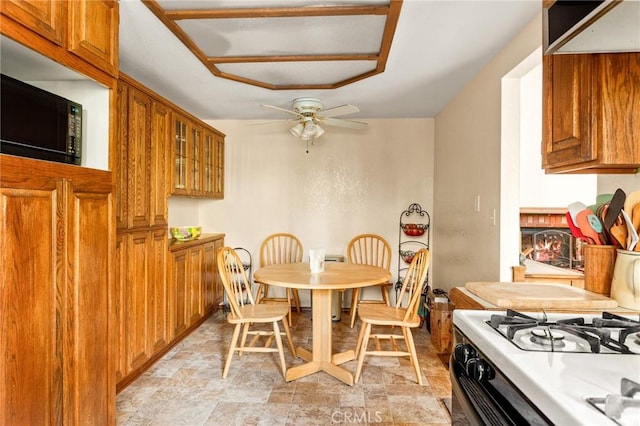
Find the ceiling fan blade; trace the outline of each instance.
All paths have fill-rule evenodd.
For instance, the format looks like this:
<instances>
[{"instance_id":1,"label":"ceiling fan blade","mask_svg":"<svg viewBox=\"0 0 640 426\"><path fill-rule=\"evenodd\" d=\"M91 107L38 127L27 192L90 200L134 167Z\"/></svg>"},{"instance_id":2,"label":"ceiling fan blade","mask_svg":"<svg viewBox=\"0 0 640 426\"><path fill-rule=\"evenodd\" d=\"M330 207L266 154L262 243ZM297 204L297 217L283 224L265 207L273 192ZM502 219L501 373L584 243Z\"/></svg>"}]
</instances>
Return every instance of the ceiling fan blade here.
<instances>
[{"instance_id":1,"label":"ceiling fan blade","mask_svg":"<svg viewBox=\"0 0 640 426\"><path fill-rule=\"evenodd\" d=\"M298 119L296 118L290 118L292 119L272 120L267 121L252 123L246 125L249 126L255 126L268 124L272 124L286 122L298 121Z\"/></svg>"},{"instance_id":2,"label":"ceiling fan blade","mask_svg":"<svg viewBox=\"0 0 640 426\"><path fill-rule=\"evenodd\" d=\"M319 118L321 122L327 125L334 126L349 128L354 129L363 129L367 127L367 123L349 120L340 119L332 118Z\"/></svg>"},{"instance_id":3,"label":"ceiling fan blade","mask_svg":"<svg viewBox=\"0 0 640 426\"><path fill-rule=\"evenodd\" d=\"M359 112L359 109L355 106L349 104L340 106L319 111L318 115L320 119L321 118L329 117L333 117L341 115L351 114Z\"/></svg>"},{"instance_id":4,"label":"ceiling fan blade","mask_svg":"<svg viewBox=\"0 0 640 426\"><path fill-rule=\"evenodd\" d=\"M301 116L302 115L294 111L278 107L270 105L263 104L259 106L272 109L287 113L292 114L297 116Z\"/></svg>"}]
</instances>

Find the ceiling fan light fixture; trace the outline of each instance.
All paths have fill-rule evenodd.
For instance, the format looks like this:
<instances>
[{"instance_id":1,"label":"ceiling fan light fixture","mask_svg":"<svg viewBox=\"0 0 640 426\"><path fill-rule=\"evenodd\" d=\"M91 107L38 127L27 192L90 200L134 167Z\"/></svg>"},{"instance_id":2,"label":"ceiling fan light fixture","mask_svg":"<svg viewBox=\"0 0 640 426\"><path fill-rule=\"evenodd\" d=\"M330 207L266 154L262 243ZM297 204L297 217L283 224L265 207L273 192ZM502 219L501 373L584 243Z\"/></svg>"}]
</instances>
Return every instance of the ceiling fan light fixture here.
<instances>
[{"instance_id":1,"label":"ceiling fan light fixture","mask_svg":"<svg viewBox=\"0 0 640 426\"><path fill-rule=\"evenodd\" d=\"M315 136L317 138L321 136L325 133L324 129L323 129L318 125L316 125L316 129Z\"/></svg>"},{"instance_id":2,"label":"ceiling fan light fixture","mask_svg":"<svg viewBox=\"0 0 640 426\"><path fill-rule=\"evenodd\" d=\"M298 137L302 137L303 135L304 129L304 125L303 127L302 123L299 123L290 129L290 133L295 136Z\"/></svg>"},{"instance_id":3,"label":"ceiling fan light fixture","mask_svg":"<svg viewBox=\"0 0 640 426\"><path fill-rule=\"evenodd\" d=\"M308 136L311 136L316 134L317 130L317 125L310 120L305 122L304 127L304 134Z\"/></svg>"}]
</instances>

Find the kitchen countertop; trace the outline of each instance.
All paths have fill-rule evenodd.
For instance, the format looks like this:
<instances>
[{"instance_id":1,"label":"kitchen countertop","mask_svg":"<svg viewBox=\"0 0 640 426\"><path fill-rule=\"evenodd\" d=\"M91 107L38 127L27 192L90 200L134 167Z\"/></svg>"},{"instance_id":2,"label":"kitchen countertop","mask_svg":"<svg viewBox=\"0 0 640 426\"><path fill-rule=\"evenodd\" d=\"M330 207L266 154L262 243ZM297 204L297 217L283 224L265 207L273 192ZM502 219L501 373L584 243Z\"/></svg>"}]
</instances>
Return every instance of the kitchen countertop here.
<instances>
[{"instance_id":1,"label":"kitchen countertop","mask_svg":"<svg viewBox=\"0 0 640 426\"><path fill-rule=\"evenodd\" d=\"M458 309L460 305L465 309L490 310L503 310L506 308L502 308L472 293L471 291L464 287L456 287L450 291L449 296ZM546 310L558 312L572 312L595 313L599 313L603 311L603 309L597 308L563 308L562 306ZM618 306L614 308L608 308L605 310L612 313L627 314L638 313L636 311ZM513 285L522 285L522 283L513 283Z\"/></svg>"},{"instance_id":2,"label":"kitchen countertop","mask_svg":"<svg viewBox=\"0 0 640 426\"><path fill-rule=\"evenodd\" d=\"M189 241L179 241L175 239L169 239L168 244L169 251L181 250L190 247L199 245L225 237L225 233L205 233L207 234L202 234L197 238L193 240Z\"/></svg>"}]
</instances>

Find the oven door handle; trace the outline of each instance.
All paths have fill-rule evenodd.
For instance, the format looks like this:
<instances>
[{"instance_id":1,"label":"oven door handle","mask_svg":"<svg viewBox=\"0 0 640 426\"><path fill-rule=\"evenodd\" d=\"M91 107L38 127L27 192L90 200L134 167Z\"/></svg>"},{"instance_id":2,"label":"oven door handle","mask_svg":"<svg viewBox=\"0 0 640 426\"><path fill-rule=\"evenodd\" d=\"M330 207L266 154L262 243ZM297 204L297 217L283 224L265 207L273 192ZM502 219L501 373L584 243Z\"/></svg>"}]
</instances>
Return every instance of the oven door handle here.
<instances>
[{"instance_id":1,"label":"oven door handle","mask_svg":"<svg viewBox=\"0 0 640 426\"><path fill-rule=\"evenodd\" d=\"M459 367L459 364L453 363L452 368L450 369L452 392L453 399L452 404L459 404L469 424L474 425L509 426L515 424L505 416L499 406L497 406L490 396L488 396L480 384L466 377Z\"/></svg>"}]
</instances>

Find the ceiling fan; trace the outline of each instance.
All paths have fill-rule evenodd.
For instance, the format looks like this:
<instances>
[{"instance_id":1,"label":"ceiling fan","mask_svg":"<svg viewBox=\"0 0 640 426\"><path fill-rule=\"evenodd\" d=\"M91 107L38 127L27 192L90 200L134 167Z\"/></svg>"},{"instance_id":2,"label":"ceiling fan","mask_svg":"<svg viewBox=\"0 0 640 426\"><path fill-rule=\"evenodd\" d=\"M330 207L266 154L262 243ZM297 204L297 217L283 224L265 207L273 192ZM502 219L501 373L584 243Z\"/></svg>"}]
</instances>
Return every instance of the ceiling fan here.
<instances>
[{"instance_id":1,"label":"ceiling fan","mask_svg":"<svg viewBox=\"0 0 640 426\"><path fill-rule=\"evenodd\" d=\"M312 141L321 136L326 131L320 125L344 127L354 129L361 129L366 128L367 123L337 118L337 116L351 114L359 112L359 109L355 106L348 104L327 109L323 109L323 105L321 101L315 98L307 97L293 99L291 110L270 105L261 105L261 106L294 115L296 117L285 121L294 121L297 123L290 129L290 133L306 141ZM277 120L259 124L267 124L284 120Z\"/></svg>"}]
</instances>

